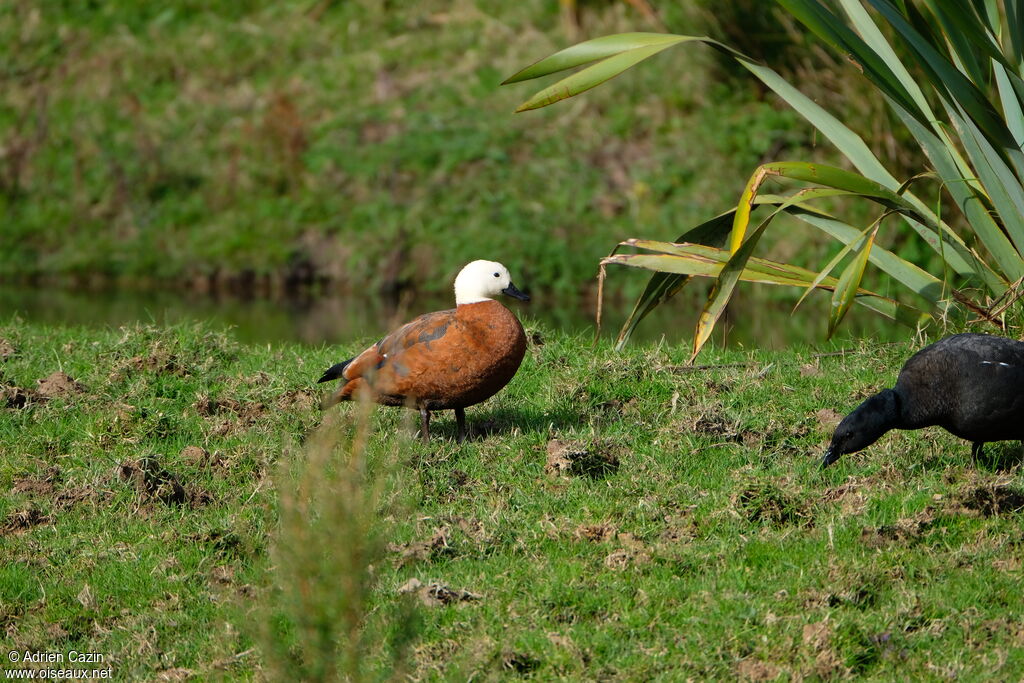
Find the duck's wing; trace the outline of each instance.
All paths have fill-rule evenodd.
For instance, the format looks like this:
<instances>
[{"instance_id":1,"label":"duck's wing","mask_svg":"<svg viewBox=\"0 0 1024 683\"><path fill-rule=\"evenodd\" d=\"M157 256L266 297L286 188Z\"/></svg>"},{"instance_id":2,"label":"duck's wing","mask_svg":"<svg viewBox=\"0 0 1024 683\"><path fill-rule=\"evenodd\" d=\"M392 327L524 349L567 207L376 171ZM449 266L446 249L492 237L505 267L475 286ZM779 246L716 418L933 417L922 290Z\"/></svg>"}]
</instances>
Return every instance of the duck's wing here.
<instances>
[{"instance_id":1,"label":"duck's wing","mask_svg":"<svg viewBox=\"0 0 1024 683\"><path fill-rule=\"evenodd\" d=\"M376 346L385 358L391 358L398 354L429 352L432 343L443 338L456 319L456 309L451 309L422 315L391 333L379 342Z\"/></svg>"},{"instance_id":2,"label":"duck's wing","mask_svg":"<svg viewBox=\"0 0 1024 683\"><path fill-rule=\"evenodd\" d=\"M392 332L347 363L340 370L340 375L348 380L375 375L383 382L393 374L401 376L407 375L410 367L424 367L429 361L432 343L444 337L455 320L455 309L423 314ZM384 387L379 387L383 392L388 390Z\"/></svg>"}]
</instances>

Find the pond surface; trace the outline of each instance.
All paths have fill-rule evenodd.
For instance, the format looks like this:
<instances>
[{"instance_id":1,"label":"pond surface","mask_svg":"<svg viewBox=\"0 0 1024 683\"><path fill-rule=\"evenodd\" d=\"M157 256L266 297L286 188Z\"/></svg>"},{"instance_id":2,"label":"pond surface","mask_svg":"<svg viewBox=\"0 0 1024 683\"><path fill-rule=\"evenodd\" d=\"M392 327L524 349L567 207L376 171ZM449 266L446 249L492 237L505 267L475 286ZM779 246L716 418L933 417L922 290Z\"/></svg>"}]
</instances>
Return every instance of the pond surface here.
<instances>
[{"instance_id":1,"label":"pond surface","mask_svg":"<svg viewBox=\"0 0 1024 683\"><path fill-rule=\"evenodd\" d=\"M451 298L421 298L394 305L376 297L331 295L274 299L247 299L174 290L137 291L120 289L95 291L0 285L0 322L18 314L24 320L52 324L116 327L137 322L163 324L193 321L207 321L218 327L232 328L232 334L244 343L300 342L313 345L375 340L391 329L420 313L452 307ZM712 338L716 346L773 349L795 344L831 347L861 336L889 342L910 337L911 331L856 305L831 343L825 340L827 296L815 295L791 316L792 301L766 301L757 289L749 288L738 293ZM705 289L685 290L646 319L633 336L636 342L690 343L696 318L704 302ZM594 302L583 297L570 303L534 290L531 303L505 302L528 324L532 319L554 329L592 335L594 330ZM632 301L606 302L603 334L613 338L632 307Z\"/></svg>"}]
</instances>

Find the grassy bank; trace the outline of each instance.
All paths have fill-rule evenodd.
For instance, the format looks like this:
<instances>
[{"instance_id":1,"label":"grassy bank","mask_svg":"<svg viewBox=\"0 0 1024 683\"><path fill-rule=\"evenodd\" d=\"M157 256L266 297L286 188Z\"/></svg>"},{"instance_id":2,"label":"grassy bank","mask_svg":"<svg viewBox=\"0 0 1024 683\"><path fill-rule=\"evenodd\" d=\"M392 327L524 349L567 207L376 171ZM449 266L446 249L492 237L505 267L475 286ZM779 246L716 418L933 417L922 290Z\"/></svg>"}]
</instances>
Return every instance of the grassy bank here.
<instances>
[{"instance_id":1,"label":"grassy bank","mask_svg":"<svg viewBox=\"0 0 1024 683\"><path fill-rule=\"evenodd\" d=\"M911 344L758 352L706 351L697 368L684 367L685 347L633 348L623 354L535 327L520 374L497 398L467 411L473 439L456 446L451 416L434 419L436 438L428 447L410 439L405 411L380 410L369 417L368 487L385 478L373 509L366 605L358 629L367 639L358 664L376 676L398 664L416 678L541 676L579 679L841 677L1016 677L1024 668L1019 592L1024 496L1019 467L972 466L967 445L939 430L894 434L822 474L816 465L838 412L892 381ZM354 496L345 464L358 440L358 406L344 406L332 428L342 446L319 450L316 376L350 348L248 347L203 327L133 328L103 331L41 327L10 321L0 326L0 491L0 627L15 650L105 652L118 679L248 678L279 671L346 615L335 588L351 578L352 525L329 512ZM310 630L294 615L302 594L328 619ZM1019 454L1014 444L990 448L1004 466ZM319 567L319 575L301 577L298 557ZM261 634L268 633L286 650L271 652Z\"/></svg>"},{"instance_id":2,"label":"grassy bank","mask_svg":"<svg viewBox=\"0 0 1024 683\"><path fill-rule=\"evenodd\" d=\"M6 217L0 237L0 276L151 283L170 280L203 289L275 290L323 278L361 292L373 287L444 291L458 267L475 258L499 258L534 287L574 293L595 275L597 259L628 235L666 239L730 206L755 164L766 156L807 155L813 136L797 115L768 100L749 82L726 79L707 50L679 51L560 111L512 115L524 90L497 86L506 75L581 36L659 28L625 2L581 3L581 34L568 36L555 1L390 3L285 1L155 5L116 1L94 8L71 3L12 3L0 10L0 40L13 47L0 71L0 145L6 150L0 168L0 210ZM662 22L677 31L704 33L715 13L699 4L662 8Z\"/></svg>"}]
</instances>

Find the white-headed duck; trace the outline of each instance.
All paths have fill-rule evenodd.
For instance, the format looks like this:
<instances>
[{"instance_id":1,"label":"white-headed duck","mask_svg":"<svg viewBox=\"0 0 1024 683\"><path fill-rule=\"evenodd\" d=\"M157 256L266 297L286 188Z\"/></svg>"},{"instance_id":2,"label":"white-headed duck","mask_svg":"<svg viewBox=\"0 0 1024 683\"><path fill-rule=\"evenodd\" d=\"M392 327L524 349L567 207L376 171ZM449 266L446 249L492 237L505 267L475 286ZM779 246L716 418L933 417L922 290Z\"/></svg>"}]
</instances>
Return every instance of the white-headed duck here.
<instances>
[{"instance_id":1,"label":"white-headed duck","mask_svg":"<svg viewBox=\"0 0 1024 683\"><path fill-rule=\"evenodd\" d=\"M478 260L465 265L454 281L456 308L422 315L392 332L357 356L330 367L318 381L342 379L343 385L324 401L323 408L357 397L362 391L369 391L371 399L383 405L416 407L422 416L422 439L429 440L430 411L455 409L459 443L465 438L465 407L484 401L504 387L516 373L525 354L526 340L523 328L514 314L493 298L501 293L526 302L530 298L514 286L506 267L494 261Z\"/></svg>"}]
</instances>

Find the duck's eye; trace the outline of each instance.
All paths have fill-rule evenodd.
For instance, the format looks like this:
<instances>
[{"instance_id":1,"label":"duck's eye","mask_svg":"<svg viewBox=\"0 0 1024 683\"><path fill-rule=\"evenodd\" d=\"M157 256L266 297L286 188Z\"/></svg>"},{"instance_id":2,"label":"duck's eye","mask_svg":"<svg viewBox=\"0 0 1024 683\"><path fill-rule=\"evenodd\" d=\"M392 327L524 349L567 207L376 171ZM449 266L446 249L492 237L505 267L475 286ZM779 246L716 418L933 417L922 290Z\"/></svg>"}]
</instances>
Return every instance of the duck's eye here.
<instances>
[{"instance_id":1,"label":"duck's eye","mask_svg":"<svg viewBox=\"0 0 1024 683\"><path fill-rule=\"evenodd\" d=\"M496 277L496 278L500 277L499 273L495 272L497 273L494 273L494 277Z\"/></svg>"}]
</instances>

